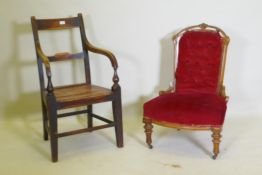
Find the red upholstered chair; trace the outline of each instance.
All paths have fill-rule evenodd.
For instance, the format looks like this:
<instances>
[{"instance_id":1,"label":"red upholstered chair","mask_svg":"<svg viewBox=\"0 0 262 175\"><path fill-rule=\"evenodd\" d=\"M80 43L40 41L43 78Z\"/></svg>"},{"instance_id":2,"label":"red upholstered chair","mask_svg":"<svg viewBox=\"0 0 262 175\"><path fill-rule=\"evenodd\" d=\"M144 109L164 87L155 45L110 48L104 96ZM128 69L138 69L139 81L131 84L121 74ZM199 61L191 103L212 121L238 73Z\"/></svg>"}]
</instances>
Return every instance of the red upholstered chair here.
<instances>
[{"instance_id":1,"label":"red upholstered chair","mask_svg":"<svg viewBox=\"0 0 262 175\"><path fill-rule=\"evenodd\" d=\"M153 127L152 123L173 128L189 130L212 130L213 143L214 147L213 152L213 159L215 159L219 152L219 148L221 133L227 107L227 102L228 98L225 93L225 88L223 84L224 71L226 58L227 48L229 41L229 37L219 28L205 24L200 24L200 25L188 27L182 30L172 37L177 49L177 67L175 73L175 86L165 91L160 92L159 96L149 101L144 104L144 116L143 121L145 124L146 141L149 147L152 148L152 141L151 136Z\"/></svg>"}]
</instances>

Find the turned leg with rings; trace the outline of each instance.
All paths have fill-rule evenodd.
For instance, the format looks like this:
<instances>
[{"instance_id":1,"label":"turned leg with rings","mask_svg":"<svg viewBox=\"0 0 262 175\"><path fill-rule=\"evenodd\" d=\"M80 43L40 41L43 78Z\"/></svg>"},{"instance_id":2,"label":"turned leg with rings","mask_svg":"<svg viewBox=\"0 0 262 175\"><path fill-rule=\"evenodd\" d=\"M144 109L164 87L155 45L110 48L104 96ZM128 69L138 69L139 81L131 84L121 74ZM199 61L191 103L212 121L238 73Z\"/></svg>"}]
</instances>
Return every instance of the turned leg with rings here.
<instances>
[{"instance_id":1,"label":"turned leg with rings","mask_svg":"<svg viewBox=\"0 0 262 175\"><path fill-rule=\"evenodd\" d=\"M151 149L153 148L152 143L152 127L153 129L152 121L150 119L144 118L143 121L145 125L144 126L146 137L146 143L147 143L149 148Z\"/></svg>"},{"instance_id":2,"label":"turned leg with rings","mask_svg":"<svg viewBox=\"0 0 262 175\"><path fill-rule=\"evenodd\" d=\"M212 138L213 146L213 157L211 157L215 160L217 157L219 153L219 146L221 137L221 133L222 129L220 128L214 128L210 129L212 130L212 136L213 140Z\"/></svg>"}]
</instances>

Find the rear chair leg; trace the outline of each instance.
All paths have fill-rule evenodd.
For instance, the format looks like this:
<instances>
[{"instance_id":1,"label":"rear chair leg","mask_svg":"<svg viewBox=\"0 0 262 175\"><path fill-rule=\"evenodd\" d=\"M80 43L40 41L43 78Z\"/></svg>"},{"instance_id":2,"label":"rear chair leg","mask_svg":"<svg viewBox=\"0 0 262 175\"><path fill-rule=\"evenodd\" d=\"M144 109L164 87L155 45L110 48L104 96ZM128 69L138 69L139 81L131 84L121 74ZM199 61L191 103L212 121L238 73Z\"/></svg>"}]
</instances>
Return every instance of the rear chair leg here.
<instances>
[{"instance_id":1,"label":"rear chair leg","mask_svg":"<svg viewBox=\"0 0 262 175\"><path fill-rule=\"evenodd\" d=\"M88 107L87 111L88 109L88 128L92 128L93 126L93 119L92 114L93 112L92 105L88 105L87 107Z\"/></svg>"},{"instance_id":2,"label":"rear chair leg","mask_svg":"<svg viewBox=\"0 0 262 175\"><path fill-rule=\"evenodd\" d=\"M152 136L151 138L152 134L152 127L153 129L152 121L150 119L144 118L143 117L143 121L145 125L144 126L146 137L146 143L147 143L149 148L151 149L153 148L152 143Z\"/></svg>"},{"instance_id":3,"label":"rear chair leg","mask_svg":"<svg viewBox=\"0 0 262 175\"><path fill-rule=\"evenodd\" d=\"M217 157L219 153L219 147L221 136L222 138L221 133L222 129L220 128L214 128L210 129L212 130L212 135L213 141L212 139L213 145L213 153L214 153L212 158L215 160Z\"/></svg>"}]
</instances>

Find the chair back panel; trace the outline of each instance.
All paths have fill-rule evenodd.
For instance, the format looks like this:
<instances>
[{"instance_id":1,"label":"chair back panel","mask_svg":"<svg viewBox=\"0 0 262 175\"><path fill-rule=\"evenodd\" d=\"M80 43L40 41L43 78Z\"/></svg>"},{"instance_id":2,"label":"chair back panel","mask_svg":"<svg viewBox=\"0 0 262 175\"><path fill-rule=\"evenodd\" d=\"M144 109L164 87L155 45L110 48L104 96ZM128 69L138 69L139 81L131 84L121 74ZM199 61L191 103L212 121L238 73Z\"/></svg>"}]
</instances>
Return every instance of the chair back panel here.
<instances>
[{"instance_id":1,"label":"chair back panel","mask_svg":"<svg viewBox=\"0 0 262 175\"><path fill-rule=\"evenodd\" d=\"M186 31L181 37L179 41L178 54L178 62L176 71L175 75L176 79L176 92L190 92L213 93L219 93L219 84L223 53L223 40L218 31L204 30L197 30L195 31Z\"/></svg>"},{"instance_id":2,"label":"chair back panel","mask_svg":"<svg viewBox=\"0 0 262 175\"><path fill-rule=\"evenodd\" d=\"M70 28L79 27L80 23L78 17L74 17L70 18L66 18L48 19L37 19L36 21L38 31L39 30L57 30Z\"/></svg>"},{"instance_id":3,"label":"chair back panel","mask_svg":"<svg viewBox=\"0 0 262 175\"><path fill-rule=\"evenodd\" d=\"M80 32L81 39L82 45L82 51L78 53L67 53L69 52L56 53L55 55L47 56L50 62L61 61L69 60L74 59L84 59L86 83L90 84L91 82L90 68L89 61L89 56L88 51L85 45L85 44L87 40L85 32L82 14L79 13L76 17L63 18L45 19L36 19L35 17L31 17L31 19L33 34L35 45L36 48L41 46L39 36L39 31L46 30L65 30L69 29L78 28ZM43 74L44 73L42 67L42 60L41 60L39 55L37 53L37 58L39 74L40 84L42 90L43 90L45 86Z\"/></svg>"}]
</instances>

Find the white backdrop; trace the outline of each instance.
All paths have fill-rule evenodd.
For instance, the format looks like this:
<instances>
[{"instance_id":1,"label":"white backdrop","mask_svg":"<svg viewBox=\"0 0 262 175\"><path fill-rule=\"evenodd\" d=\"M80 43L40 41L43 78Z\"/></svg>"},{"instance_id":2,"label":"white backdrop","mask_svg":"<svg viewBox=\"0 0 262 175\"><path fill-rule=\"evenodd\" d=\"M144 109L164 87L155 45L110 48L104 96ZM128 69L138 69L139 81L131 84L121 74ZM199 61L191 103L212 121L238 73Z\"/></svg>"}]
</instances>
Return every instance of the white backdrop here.
<instances>
[{"instance_id":1,"label":"white backdrop","mask_svg":"<svg viewBox=\"0 0 262 175\"><path fill-rule=\"evenodd\" d=\"M67 1L63 0L0 0L0 19L1 23L0 28L0 66L1 98L0 102L2 115L10 115L16 112L20 113L34 111L40 111L40 105L38 89L38 79L35 61L35 55L30 22L30 15L39 18L53 18L73 16L80 12L83 14L87 34L90 41L97 46L111 50L118 57L120 82L122 90L124 114L140 112L144 101L155 96L158 90L166 88L171 80L173 72L173 48L170 36L173 32L190 25L198 24L203 22L220 27L230 36L231 40L229 47L225 76L225 84L227 88L227 93L230 97L227 116L262 116L260 105L262 101L262 69L261 48L262 34L262 2L258 0L230 0L200 0L196 1L190 0L76 0ZM94 83L109 85L110 81L104 82L106 78L111 80L112 73L110 63L102 57L92 55L92 68ZM50 40L43 37L44 43L48 45L45 49L51 52L54 47L59 50L74 50L78 45L76 41L71 39L70 34L62 34L69 42L62 40L56 43L51 41L60 35L52 34ZM67 64L65 69L61 69L54 73L66 75L65 79L59 74L56 79L60 83L68 83L78 78L82 71L81 65L77 63L72 66ZM103 109L107 111L108 107Z\"/></svg>"}]
</instances>

